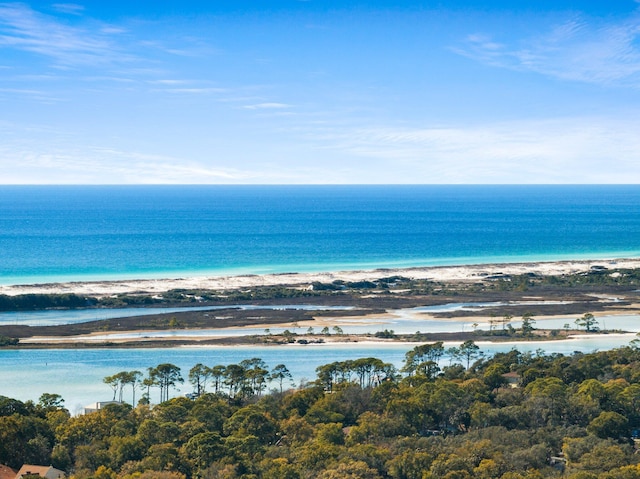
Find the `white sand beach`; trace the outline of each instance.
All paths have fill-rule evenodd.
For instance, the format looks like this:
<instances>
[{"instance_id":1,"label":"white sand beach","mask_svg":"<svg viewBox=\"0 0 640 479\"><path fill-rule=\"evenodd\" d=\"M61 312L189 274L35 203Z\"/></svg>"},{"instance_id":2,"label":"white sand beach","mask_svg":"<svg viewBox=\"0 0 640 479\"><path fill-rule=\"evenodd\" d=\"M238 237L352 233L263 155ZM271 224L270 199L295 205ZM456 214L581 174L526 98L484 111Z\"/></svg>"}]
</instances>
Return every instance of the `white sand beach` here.
<instances>
[{"instance_id":1,"label":"white sand beach","mask_svg":"<svg viewBox=\"0 0 640 479\"><path fill-rule=\"evenodd\" d=\"M506 275L515 275L529 273L541 275L554 275L571 274L589 271L594 266L603 266L609 268L640 268L640 258L624 259L605 259L515 263L503 263L472 265L380 269L367 270L305 273L292 273L253 275L221 276L199 276L180 278L72 282L20 285L0 285L0 293L5 295L70 293L100 297L126 293L140 292L159 294L174 289L195 289L228 290L265 286L284 285L296 287L309 287L313 282L352 281L370 280L397 275L415 279L426 279L434 281L456 281L467 282L501 274Z\"/></svg>"}]
</instances>

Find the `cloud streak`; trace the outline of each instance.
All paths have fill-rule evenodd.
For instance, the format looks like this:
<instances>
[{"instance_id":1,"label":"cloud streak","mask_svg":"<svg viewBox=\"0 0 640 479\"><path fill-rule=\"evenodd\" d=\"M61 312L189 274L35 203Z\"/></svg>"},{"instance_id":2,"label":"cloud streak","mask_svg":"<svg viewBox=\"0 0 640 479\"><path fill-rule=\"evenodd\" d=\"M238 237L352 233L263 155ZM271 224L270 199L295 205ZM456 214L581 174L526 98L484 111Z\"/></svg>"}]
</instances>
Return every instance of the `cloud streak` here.
<instances>
[{"instance_id":1,"label":"cloud streak","mask_svg":"<svg viewBox=\"0 0 640 479\"><path fill-rule=\"evenodd\" d=\"M136 152L130 152L104 147L48 148L37 151L31 147L19 149L14 148L0 148L0 167L8 173L3 183L71 184L75 183L92 184L188 184L237 183L251 177L251 173L236 169L203 164L186 159ZM33 171L41 172L34 178Z\"/></svg>"},{"instance_id":2,"label":"cloud streak","mask_svg":"<svg viewBox=\"0 0 640 479\"><path fill-rule=\"evenodd\" d=\"M441 126L425 128L362 128L326 126L321 133L318 126L295 132L300 139L295 148L290 144L287 151L299 160L284 167L278 162L279 150L260 151L258 156L250 141L246 145L234 144L232 154L223 154L221 149L203 157L185 147L184 155L170 156L138 149L127 150L112 146L83 145L77 135L54 131L32 132L30 141L14 142L9 133L16 128L8 124L0 150L0 169L8 173L3 182L14 183L230 184L245 183L425 183L429 184L594 183L640 183L640 165L638 161L640 118L615 119L595 118L569 118L460 126ZM240 160L252 157L252 162Z\"/></svg>"},{"instance_id":3,"label":"cloud streak","mask_svg":"<svg viewBox=\"0 0 640 479\"><path fill-rule=\"evenodd\" d=\"M522 38L515 41L499 41L489 34L469 34L462 46L453 48L454 52L488 65L522 71L529 71L564 80L609 85L640 87L640 15L637 10L630 17L616 23L600 23L581 17L575 17L558 24L542 34L535 37Z\"/></svg>"},{"instance_id":4,"label":"cloud streak","mask_svg":"<svg viewBox=\"0 0 640 479\"><path fill-rule=\"evenodd\" d=\"M291 105L286 104L282 103L272 102L265 102L261 103L253 104L243 106L242 108L250 110L272 110L277 109L275 110L286 109L291 108Z\"/></svg>"},{"instance_id":5,"label":"cloud streak","mask_svg":"<svg viewBox=\"0 0 640 479\"><path fill-rule=\"evenodd\" d=\"M640 165L637 161L637 153L640 149L640 139L636 133L640 127L640 120L627 121L598 118L569 118L541 121L524 121L462 127L439 127L420 129L379 128L348 130L341 133L329 131L314 140L326 149L340 152L349 157L373 160L387 164L387 178L389 182L443 183L627 183L640 181Z\"/></svg>"},{"instance_id":6,"label":"cloud streak","mask_svg":"<svg viewBox=\"0 0 640 479\"><path fill-rule=\"evenodd\" d=\"M73 15L81 15L85 10L84 6L78 4L68 3L57 3L52 5L52 8L59 12L68 14Z\"/></svg>"},{"instance_id":7,"label":"cloud streak","mask_svg":"<svg viewBox=\"0 0 640 479\"><path fill-rule=\"evenodd\" d=\"M15 3L0 3L0 47L17 49L41 55L51 59L59 66L68 67L78 65L93 65L117 62L130 61L134 58L123 51L106 35L94 33L89 30L64 24L55 18L35 11L23 4Z\"/></svg>"}]
</instances>

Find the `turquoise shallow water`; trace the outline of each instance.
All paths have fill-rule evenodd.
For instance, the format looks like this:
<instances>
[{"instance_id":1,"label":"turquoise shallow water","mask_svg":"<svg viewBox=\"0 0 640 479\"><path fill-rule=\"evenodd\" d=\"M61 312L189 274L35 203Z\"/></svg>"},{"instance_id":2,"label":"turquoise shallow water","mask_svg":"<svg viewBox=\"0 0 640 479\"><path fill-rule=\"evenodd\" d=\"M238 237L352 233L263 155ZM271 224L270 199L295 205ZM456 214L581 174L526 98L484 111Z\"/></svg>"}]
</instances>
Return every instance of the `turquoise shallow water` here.
<instances>
[{"instance_id":1,"label":"turquoise shallow water","mask_svg":"<svg viewBox=\"0 0 640 479\"><path fill-rule=\"evenodd\" d=\"M252 273L305 271L605 257L637 257L640 253L640 186L155 186L0 186L0 284L27 283L66 280L176 276L212 273Z\"/></svg>"}]
</instances>

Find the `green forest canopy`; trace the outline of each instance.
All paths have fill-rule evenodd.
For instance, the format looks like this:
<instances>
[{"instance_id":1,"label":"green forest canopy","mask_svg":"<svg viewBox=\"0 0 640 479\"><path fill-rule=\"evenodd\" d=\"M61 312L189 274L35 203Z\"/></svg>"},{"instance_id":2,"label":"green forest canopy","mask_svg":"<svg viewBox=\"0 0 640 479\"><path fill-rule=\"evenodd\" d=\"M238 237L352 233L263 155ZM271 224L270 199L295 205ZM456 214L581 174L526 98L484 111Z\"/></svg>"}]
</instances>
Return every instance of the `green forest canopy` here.
<instances>
[{"instance_id":1,"label":"green forest canopy","mask_svg":"<svg viewBox=\"0 0 640 479\"><path fill-rule=\"evenodd\" d=\"M195 365L185 377L195 389L193 399L178 397L167 400L167 391L186 380L178 367L164 363L134 377L115 373L104 381L126 400L138 390L142 399L135 407L124 402L107 406L95 413L71 417L59 396L45 393L37 404L0 397L0 462L16 468L25 463L51 464L77 479L190 478L368 478L418 479L489 478L509 479L554 477L585 478L640 478L640 458L635 453L633 437L640 428L640 350L633 346L589 354L554 355L509 352L482 358L471 341L461 345L450 364L443 365L443 343L423 344L408 352L402 371L373 357L319 366L316 381L292 390L286 364L269 369L258 357L233 365ZM146 404L152 396L165 399L153 407ZM517 387L507 387L508 380L517 381Z\"/></svg>"}]
</instances>

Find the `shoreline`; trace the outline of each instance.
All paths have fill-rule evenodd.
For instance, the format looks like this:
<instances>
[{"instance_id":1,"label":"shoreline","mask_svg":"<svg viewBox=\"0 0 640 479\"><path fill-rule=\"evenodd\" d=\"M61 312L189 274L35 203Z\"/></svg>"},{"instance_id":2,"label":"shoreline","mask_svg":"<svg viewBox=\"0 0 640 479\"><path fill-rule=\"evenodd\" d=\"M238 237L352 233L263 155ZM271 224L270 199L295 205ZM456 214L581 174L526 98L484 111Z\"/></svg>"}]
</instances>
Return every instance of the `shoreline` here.
<instances>
[{"instance_id":1,"label":"shoreline","mask_svg":"<svg viewBox=\"0 0 640 479\"><path fill-rule=\"evenodd\" d=\"M77 281L29 284L0 285L0 294L10 296L25 294L72 294L101 297L131 293L159 294L175 289L206 290L216 290L220 291L263 286L309 287L313 282L332 282L338 280L350 282L364 281L393 276L401 276L418 280L428 280L436 282L471 282L483 280L493 276L531 274L547 276L588 272L594 266L603 266L607 268L640 268L640 258L600 258L602 259L495 263L443 266L368 269L301 273L296 272L284 273L197 276L170 278L92 281Z\"/></svg>"},{"instance_id":2,"label":"shoreline","mask_svg":"<svg viewBox=\"0 0 640 479\"><path fill-rule=\"evenodd\" d=\"M622 340L619 345L625 345L638 338L638 333L623 331L611 331L591 333L576 330L554 337L549 334L551 330L538 329L536 334L529 337L513 337L491 336L485 331L462 333L451 332L445 333L431 333L419 340L409 335L392 339L379 338L369 334L346 334L341 337L312 337L301 335L297 338L305 342L296 341L288 342L278 335L271 337L256 335L232 336L204 336L197 338L186 336L156 337L136 337L112 339L96 338L92 340L91 335L80 338L46 337L33 337L15 346L4 347L3 350L18 350L91 349L95 350L132 349L220 348L254 347L275 348L320 348L370 346L381 347L410 347L425 344L441 342L448 346L456 346L468 340L472 341L480 347L502 346L525 347L535 344L564 344L569 345L587 341Z\"/></svg>"},{"instance_id":3,"label":"shoreline","mask_svg":"<svg viewBox=\"0 0 640 479\"><path fill-rule=\"evenodd\" d=\"M115 338L105 338L99 333L76 337L36 337L28 338L18 346L3 348L7 350L14 349L134 349L138 348L153 349L188 347L236 347L240 346L281 347L324 347L358 345L380 346L399 345L407 346L438 342L442 342L449 345L456 345L467 340L472 340L478 345L517 345L544 343L569 343L586 339L595 341L598 337L634 339L638 337L637 333L624 331L589 333L573 330L567 335L553 337L548 334L549 330L538 329L534 336L517 338L488 335L486 331L462 333L453 332L428 334L429 339L417 340L408 334L394 339L378 338L369 334L346 334L342 336L325 337L300 335L298 339L309 342L287 342L279 335L200 336L195 338L188 335L162 336L138 336ZM133 335L142 331L131 331Z\"/></svg>"}]
</instances>

